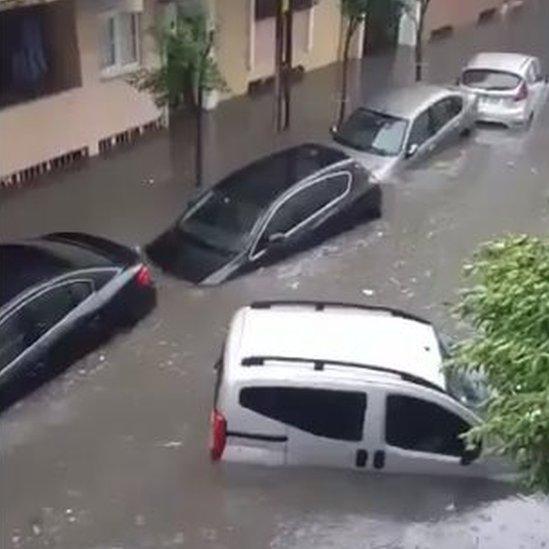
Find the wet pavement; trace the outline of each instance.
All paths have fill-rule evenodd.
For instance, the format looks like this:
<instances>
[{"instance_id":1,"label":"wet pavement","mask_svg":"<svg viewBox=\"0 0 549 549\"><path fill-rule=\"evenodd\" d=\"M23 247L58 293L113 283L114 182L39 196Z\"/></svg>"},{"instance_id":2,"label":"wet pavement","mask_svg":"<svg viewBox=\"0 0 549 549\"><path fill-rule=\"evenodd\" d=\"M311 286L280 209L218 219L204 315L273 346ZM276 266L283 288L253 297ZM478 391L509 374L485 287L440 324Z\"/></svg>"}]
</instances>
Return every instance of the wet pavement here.
<instances>
[{"instance_id":1,"label":"wet pavement","mask_svg":"<svg viewBox=\"0 0 549 549\"><path fill-rule=\"evenodd\" d=\"M234 309L257 299L316 298L388 304L425 315L450 332L460 331L448 312L460 282L460 266L478 243L506 231L549 234L549 102L529 132L482 128L455 147L442 152L385 189L384 217L333 239L308 252L216 288L200 289L158 273L159 307L130 333L122 334L0 417L0 547L92 549L121 548L366 548L523 549L549 547L549 499L522 492L515 486L476 480L372 475L321 470L286 470L210 464L207 453L208 416L213 396L213 366ZM133 244L147 242L170 222L191 192L192 163L181 123L107 159L93 159L85 169L62 174L26 190L1 194L0 231L5 239L56 230L86 230ZM210 181L257 155L298 141L323 138L337 107L332 89L338 73L331 68L310 74L294 92L294 125L290 134L272 137L269 97L226 102L208 121L208 162L205 174ZM549 69L549 2L535 1L506 23L494 23L429 46L429 73L434 81L453 79L463 59L476 49L516 49L538 53ZM405 55L369 58L355 83L368 93L380 86L408 80L412 72Z\"/></svg>"}]
</instances>

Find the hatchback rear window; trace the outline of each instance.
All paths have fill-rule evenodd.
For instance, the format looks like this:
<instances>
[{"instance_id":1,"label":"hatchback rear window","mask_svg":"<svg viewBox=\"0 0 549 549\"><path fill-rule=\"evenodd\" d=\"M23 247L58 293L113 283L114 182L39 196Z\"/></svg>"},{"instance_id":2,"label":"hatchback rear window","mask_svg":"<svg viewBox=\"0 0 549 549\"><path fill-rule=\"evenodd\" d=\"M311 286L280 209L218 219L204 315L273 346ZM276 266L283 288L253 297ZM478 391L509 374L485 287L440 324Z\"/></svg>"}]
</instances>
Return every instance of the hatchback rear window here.
<instances>
[{"instance_id":1,"label":"hatchback rear window","mask_svg":"<svg viewBox=\"0 0 549 549\"><path fill-rule=\"evenodd\" d=\"M496 71L481 69L472 69L464 71L462 78L462 83L467 86L482 89L488 91L502 91L515 89L519 84L521 80L520 77L514 74L502 71Z\"/></svg>"},{"instance_id":2,"label":"hatchback rear window","mask_svg":"<svg viewBox=\"0 0 549 549\"><path fill-rule=\"evenodd\" d=\"M364 420L366 407L366 394L359 392L324 390L318 389L275 387L255 387L242 389L240 396L240 403L243 407L270 418L284 423L315 435L332 439L350 441L362 441Z\"/></svg>"}]
</instances>

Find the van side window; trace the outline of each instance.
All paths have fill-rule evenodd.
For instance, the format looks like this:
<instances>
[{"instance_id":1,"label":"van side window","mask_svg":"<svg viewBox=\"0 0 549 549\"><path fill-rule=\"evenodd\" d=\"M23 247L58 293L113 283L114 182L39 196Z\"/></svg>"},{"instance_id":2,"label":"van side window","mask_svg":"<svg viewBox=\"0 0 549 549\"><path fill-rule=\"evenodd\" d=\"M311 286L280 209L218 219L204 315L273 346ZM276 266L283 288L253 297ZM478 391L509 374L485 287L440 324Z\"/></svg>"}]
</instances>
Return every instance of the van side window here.
<instances>
[{"instance_id":1,"label":"van side window","mask_svg":"<svg viewBox=\"0 0 549 549\"><path fill-rule=\"evenodd\" d=\"M332 439L350 441L362 441L364 420L366 408L366 394L359 392L277 387L252 387L241 389L239 401L243 407L275 420L279 421L315 435Z\"/></svg>"},{"instance_id":2,"label":"van side window","mask_svg":"<svg viewBox=\"0 0 549 549\"><path fill-rule=\"evenodd\" d=\"M466 443L459 437L472 427L460 417L448 411L437 404L420 399L401 395L388 395L386 406L386 429L385 436L387 444L404 449L460 457L463 453Z\"/></svg>"}]
</instances>

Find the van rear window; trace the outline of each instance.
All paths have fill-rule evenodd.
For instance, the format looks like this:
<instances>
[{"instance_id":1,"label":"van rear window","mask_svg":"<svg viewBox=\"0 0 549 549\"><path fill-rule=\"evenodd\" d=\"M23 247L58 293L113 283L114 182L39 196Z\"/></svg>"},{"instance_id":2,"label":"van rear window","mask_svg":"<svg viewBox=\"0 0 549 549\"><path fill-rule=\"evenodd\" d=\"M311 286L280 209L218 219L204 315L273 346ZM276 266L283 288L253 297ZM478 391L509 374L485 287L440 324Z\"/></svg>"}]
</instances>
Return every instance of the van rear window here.
<instances>
[{"instance_id":1,"label":"van rear window","mask_svg":"<svg viewBox=\"0 0 549 549\"><path fill-rule=\"evenodd\" d=\"M249 387L241 389L239 401L243 407L267 417L321 437L339 440L352 441L360 441L363 437L363 428L367 401L365 392L337 391L317 389L279 387Z\"/></svg>"},{"instance_id":2,"label":"van rear window","mask_svg":"<svg viewBox=\"0 0 549 549\"><path fill-rule=\"evenodd\" d=\"M480 89L488 91L503 91L515 89L519 84L521 80L519 76L508 72L487 70L483 69L471 69L464 72L462 76L462 83L466 86Z\"/></svg>"}]
</instances>

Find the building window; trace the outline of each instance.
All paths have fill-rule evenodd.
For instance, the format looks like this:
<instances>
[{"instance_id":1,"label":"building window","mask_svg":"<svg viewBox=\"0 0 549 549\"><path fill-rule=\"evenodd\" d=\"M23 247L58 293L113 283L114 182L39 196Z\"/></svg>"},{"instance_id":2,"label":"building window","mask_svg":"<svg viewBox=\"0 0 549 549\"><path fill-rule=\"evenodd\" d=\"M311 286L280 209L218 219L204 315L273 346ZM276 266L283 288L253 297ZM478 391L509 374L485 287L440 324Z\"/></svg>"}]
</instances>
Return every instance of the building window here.
<instances>
[{"instance_id":1,"label":"building window","mask_svg":"<svg viewBox=\"0 0 549 549\"><path fill-rule=\"evenodd\" d=\"M140 51L140 14L137 12L116 12L106 14L102 16L101 35L101 75L107 77L128 73L136 69L139 65Z\"/></svg>"},{"instance_id":2,"label":"building window","mask_svg":"<svg viewBox=\"0 0 549 549\"><path fill-rule=\"evenodd\" d=\"M21 103L64 91L81 85L80 60L75 24L74 3L67 0L61 0L51 3L0 11L0 108Z\"/></svg>"}]
</instances>

